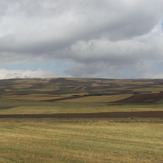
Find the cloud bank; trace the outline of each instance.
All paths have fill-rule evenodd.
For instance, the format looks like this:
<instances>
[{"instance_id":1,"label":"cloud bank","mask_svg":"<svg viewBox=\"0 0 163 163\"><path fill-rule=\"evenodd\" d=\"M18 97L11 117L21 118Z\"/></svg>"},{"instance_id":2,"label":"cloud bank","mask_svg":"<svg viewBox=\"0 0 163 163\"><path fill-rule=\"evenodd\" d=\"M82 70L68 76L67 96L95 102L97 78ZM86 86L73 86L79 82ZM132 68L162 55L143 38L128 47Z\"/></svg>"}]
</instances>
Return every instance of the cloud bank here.
<instances>
[{"instance_id":1,"label":"cloud bank","mask_svg":"<svg viewBox=\"0 0 163 163\"><path fill-rule=\"evenodd\" d=\"M42 78L47 76L38 70L25 70L19 69L19 73L14 67L15 64L21 64L45 62L51 61L58 62L66 61L70 63L71 67L63 70L60 74L64 74L75 77L97 77L120 78L139 78L146 77L163 76L162 68L163 52L163 36L162 31L163 9L163 2L160 0L116 0L118 1L110 0L73 0L69 1L65 0L18 0L12 1L8 0L4 1L0 0L0 63L2 68L0 72L0 78L20 77L25 76L20 74L28 74L27 76L35 77L39 76L36 72L38 71ZM2 65L13 65L12 70L4 69ZM55 70L49 69L49 73L55 76L59 74L55 74ZM7 76L3 77L4 70ZM17 73L11 74L13 71ZM43 72L48 70L42 70Z\"/></svg>"},{"instance_id":2,"label":"cloud bank","mask_svg":"<svg viewBox=\"0 0 163 163\"><path fill-rule=\"evenodd\" d=\"M72 76L67 76L67 75L61 72L54 72L42 70L41 69L39 70L34 70L36 71L30 70L14 70L0 69L0 79L4 79L19 78L51 78L55 76L60 77L70 77Z\"/></svg>"}]
</instances>

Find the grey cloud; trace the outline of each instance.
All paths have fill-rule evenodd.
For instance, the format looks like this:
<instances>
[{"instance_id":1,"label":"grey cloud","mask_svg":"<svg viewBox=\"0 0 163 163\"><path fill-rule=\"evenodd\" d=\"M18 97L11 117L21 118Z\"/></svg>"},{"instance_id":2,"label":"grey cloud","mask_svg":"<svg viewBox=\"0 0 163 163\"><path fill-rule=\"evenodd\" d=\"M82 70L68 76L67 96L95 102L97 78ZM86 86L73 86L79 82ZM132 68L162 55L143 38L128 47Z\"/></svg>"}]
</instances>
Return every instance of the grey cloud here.
<instances>
[{"instance_id":1,"label":"grey cloud","mask_svg":"<svg viewBox=\"0 0 163 163\"><path fill-rule=\"evenodd\" d=\"M60 59L66 59L72 62L76 69L67 70L70 75L84 74L82 76L91 74L97 75L101 72L107 69L114 70L122 69L127 66L136 68L139 63L144 60L162 59L162 49L161 47L163 40L161 35L152 34L152 31L163 17L163 2L160 0L157 1L153 0L117 0L119 1L111 0L73 0L69 1L65 0L23 0L7 1L0 0L0 63L26 62L43 60Z\"/></svg>"}]
</instances>

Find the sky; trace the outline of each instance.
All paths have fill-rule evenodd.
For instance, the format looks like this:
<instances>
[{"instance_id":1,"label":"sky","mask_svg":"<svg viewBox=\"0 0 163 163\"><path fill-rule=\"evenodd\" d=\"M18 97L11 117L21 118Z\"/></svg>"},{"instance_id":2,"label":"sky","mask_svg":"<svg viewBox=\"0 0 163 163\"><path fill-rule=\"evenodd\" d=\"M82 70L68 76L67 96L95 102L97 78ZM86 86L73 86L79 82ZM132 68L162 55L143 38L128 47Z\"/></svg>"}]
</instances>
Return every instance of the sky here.
<instances>
[{"instance_id":1,"label":"sky","mask_svg":"<svg viewBox=\"0 0 163 163\"><path fill-rule=\"evenodd\" d=\"M0 79L17 78L35 78L58 77L105 78L125 79L136 78L163 78L163 0L0 0Z\"/></svg>"}]
</instances>

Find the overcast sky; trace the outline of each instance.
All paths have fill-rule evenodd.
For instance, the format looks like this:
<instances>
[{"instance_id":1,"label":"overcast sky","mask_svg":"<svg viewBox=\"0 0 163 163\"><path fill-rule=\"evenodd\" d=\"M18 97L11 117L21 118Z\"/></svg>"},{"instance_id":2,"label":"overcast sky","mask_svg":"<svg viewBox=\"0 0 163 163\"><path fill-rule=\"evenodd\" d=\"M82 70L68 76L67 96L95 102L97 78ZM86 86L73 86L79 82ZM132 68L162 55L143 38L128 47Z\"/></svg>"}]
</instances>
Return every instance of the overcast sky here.
<instances>
[{"instance_id":1,"label":"overcast sky","mask_svg":"<svg viewBox=\"0 0 163 163\"><path fill-rule=\"evenodd\" d=\"M163 0L0 0L0 79L23 77L75 77L132 78L163 78Z\"/></svg>"}]
</instances>

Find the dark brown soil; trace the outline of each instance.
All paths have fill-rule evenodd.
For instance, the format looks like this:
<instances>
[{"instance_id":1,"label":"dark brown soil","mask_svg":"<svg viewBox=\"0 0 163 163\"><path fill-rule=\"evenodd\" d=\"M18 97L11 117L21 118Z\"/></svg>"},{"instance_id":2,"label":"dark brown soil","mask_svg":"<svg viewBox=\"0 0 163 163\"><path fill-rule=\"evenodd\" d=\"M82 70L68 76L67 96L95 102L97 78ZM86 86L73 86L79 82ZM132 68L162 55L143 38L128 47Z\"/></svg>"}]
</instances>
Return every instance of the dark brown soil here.
<instances>
[{"instance_id":1,"label":"dark brown soil","mask_svg":"<svg viewBox=\"0 0 163 163\"><path fill-rule=\"evenodd\" d=\"M140 112L112 112L94 113L72 113L54 114L20 114L4 115L0 115L0 118L69 118L67 119L76 118L163 118L163 111L144 111Z\"/></svg>"},{"instance_id":2,"label":"dark brown soil","mask_svg":"<svg viewBox=\"0 0 163 163\"><path fill-rule=\"evenodd\" d=\"M132 93L136 93L134 95L128 98L118 101L116 102L121 103L137 104L149 104L157 102L161 100L162 98L163 100L163 92L157 93L152 93L142 94L133 92ZM46 100L44 101L59 101L71 99L76 99L85 97L87 96L73 96L69 97L64 97L56 99ZM95 95L94 96L112 95L117 95L121 94L125 93L123 94L127 93L127 92L123 91L115 93L104 93ZM89 95L89 96L93 96L93 95ZM129 92L128 93L130 93L132 92Z\"/></svg>"},{"instance_id":3,"label":"dark brown soil","mask_svg":"<svg viewBox=\"0 0 163 163\"><path fill-rule=\"evenodd\" d=\"M122 103L120 102L125 103L139 104L141 103L148 104L156 102L162 99L163 99L163 92L159 93L155 93L147 94L136 94L130 97L123 100L118 101L118 102Z\"/></svg>"}]
</instances>

